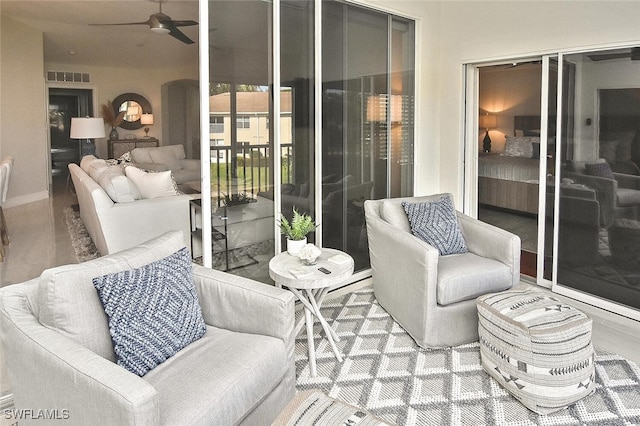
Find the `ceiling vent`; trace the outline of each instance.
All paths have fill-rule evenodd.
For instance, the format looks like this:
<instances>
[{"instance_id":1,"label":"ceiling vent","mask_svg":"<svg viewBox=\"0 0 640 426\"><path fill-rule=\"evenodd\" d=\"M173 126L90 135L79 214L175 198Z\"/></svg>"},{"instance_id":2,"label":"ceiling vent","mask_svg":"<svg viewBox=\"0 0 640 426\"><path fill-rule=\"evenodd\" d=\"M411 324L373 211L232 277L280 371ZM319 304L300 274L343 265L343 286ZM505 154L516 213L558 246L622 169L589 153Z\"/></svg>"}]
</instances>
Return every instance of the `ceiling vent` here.
<instances>
[{"instance_id":1,"label":"ceiling vent","mask_svg":"<svg viewBox=\"0 0 640 426\"><path fill-rule=\"evenodd\" d=\"M91 81L89 73L84 73L64 71L47 71L46 77L48 82L63 82L84 83L88 83Z\"/></svg>"}]
</instances>

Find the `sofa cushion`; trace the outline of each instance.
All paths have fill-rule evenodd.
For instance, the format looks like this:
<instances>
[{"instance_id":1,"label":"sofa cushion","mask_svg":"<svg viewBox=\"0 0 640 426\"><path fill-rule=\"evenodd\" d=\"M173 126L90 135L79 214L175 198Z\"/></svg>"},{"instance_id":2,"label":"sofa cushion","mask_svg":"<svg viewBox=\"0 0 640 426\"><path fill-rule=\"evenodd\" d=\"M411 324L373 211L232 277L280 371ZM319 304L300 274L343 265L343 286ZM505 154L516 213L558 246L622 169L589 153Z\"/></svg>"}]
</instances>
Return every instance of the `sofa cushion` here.
<instances>
[{"instance_id":1,"label":"sofa cushion","mask_svg":"<svg viewBox=\"0 0 640 426\"><path fill-rule=\"evenodd\" d=\"M186 182L195 181L200 181L200 170L184 169L179 170L175 171L171 170L176 183L178 184L182 184Z\"/></svg>"},{"instance_id":2,"label":"sofa cushion","mask_svg":"<svg viewBox=\"0 0 640 426\"><path fill-rule=\"evenodd\" d=\"M169 256L138 268L113 273L94 278L93 283L98 292L108 318L110 331L118 364L135 374L142 376L203 335L206 330L194 283L189 251L184 247Z\"/></svg>"},{"instance_id":3,"label":"sofa cushion","mask_svg":"<svg viewBox=\"0 0 640 426\"><path fill-rule=\"evenodd\" d=\"M139 191L143 199L148 199L169 196L179 195L175 182L170 171L151 173L146 172L134 166L129 166L125 168L125 174L135 185Z\"/></svg>"},{"instance_id":4,"label":"sofa cushion","mask_svg":"<svg viewBox=\"0 0 640 426\"><path fill-rule=\"evenodd\" d=\"M168 168L173 171L182 170L182 165L180 161L174 154L173 150L165 149L155 149L148 152L151 158L154 163L163 164L167 165Z\"/></svg>"},{"instance_id":5,"label":"sofa cushion","mask_svg":"<svg viewBox=\"0 0 640 426\"><path fill-rule=\"evenodd\" d=\"M412 234L426 242L437 249L441 255L445 255L468 252L458 221L454 206L450 196L446 195L435 200L419 203L415 203L403 202L402 204L409 220Z\"/></svg>"},{"instance_id":6,"label":"sofa cushion","mask_svg":"<svg viewBox=\"0 0 640 426\"><path fill-rule=\"evenodd\" d=\"M489 292L497 292L510 288L512 284L511 272L508 266L501 262L483 257L468 252L463 254L457 254L439 257L438 266L437 301L439 305L446 305L472 299Z\"/></svg>"},{"instance_id":7,"label":"sofa cushion","mask_svg":"<svg viewBox=\"0 0 640 426\"><path fill-rule=\"evenodd\" d=\"M92 282L93 278L115 272L137 268L170 255L185 246L182 231L170 232L132 248L80 264L71 264L45 270L40 277L38 299L39 313L38 319L41 324L62 334L99 355L112 361L116 359L109 331L107 318L97 293Z\"/></svg>"},{"instance_id":8,"label":"sofa cushion","mask_svg":"<svg viewBox=\"0 0 640 426\"><path fill-rule=\"evenodd\" d=\"M102 187L112 200L117 203L121 203L132 202L136 200L141 199L141 195L136 186L132 183L130 179L126 177L122 168L119 164L114 166L109 166L107 170L103 172L97 180L98 184Z\"/></svg>"},{"instance_id":9,"label":"sofa cushion","mask_svg":"<svg viewBox=\"0 0 640 426\"><path fill-rule=\"evenodd\" d=\"M158 391L162 422L167 425L184 424L233 425L261 401L265 399L285 376L288 368L286 349L283 341L269 336L239 333L208 326L205 335L150 372L143 378Z\"/></svg>"},{"instance_id":10,"label":"sofa cushion","mask_svg":"<svg viewBox=\"0 0 640 426\"><path fill-rule=\"evenodd\" d=\"M130 153L132 162L137 163L153 163L150 154L151 149L156 149L154 148L134 148Z\"/></svg>"}]
</instances>

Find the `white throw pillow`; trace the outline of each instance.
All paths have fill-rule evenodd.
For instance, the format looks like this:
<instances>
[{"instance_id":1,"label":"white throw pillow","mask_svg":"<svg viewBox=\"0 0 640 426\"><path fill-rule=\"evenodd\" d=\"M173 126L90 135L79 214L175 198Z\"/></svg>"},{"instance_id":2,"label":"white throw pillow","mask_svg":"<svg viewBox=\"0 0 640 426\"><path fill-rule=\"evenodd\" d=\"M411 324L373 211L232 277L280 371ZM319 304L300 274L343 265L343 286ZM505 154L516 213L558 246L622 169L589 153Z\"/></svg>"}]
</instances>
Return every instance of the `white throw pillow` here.
<instances>
[{"instance_id":1,"label":"white throw pillow","mask_svg":"<svg viewBox=\"0 0 640 426\"><path fill-rule=\"evenodd\" d=\"M108 169L101 174L98 180L98 184L102 187L112 200L117 203L121 203L132 202L142 198L137 186L126 176L125 176L121 166L117 165L108 167Z\"/></svg>"},{"instance_id":2,"label":"white throw pillow","mask_svg":"<svg viewBox=\"0 0 640 426\"><path fill-rule=\"evenodd\" d=\"M170 171L166 171L154 173L149 173L133 166L127 166L125 169L125 174L135 185L139 191L143 199L146 199L177 195L179 194L174 180Z\"/></svg>"}]
</instances>

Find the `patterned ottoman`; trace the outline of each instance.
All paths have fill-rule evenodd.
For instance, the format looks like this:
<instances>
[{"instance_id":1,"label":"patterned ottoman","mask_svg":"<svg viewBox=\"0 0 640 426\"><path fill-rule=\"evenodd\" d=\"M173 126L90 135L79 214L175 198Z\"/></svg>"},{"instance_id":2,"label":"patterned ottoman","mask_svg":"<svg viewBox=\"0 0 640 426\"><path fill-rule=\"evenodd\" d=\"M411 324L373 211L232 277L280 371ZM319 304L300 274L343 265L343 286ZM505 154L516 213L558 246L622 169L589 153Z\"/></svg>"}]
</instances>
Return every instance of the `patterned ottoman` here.
<instances>
[{"instance_id":1,"label":"patterned ottoman","mask_svg":"<svg viewBox=\"0 0 640 426\"><path fill-rule=\"evenodd\" d=\"M541 292L527 289L513 289L498 293L483 295L477 299L481 361L486 372L530 410L542 414L550 413L561 409L592 393L595 389L594 354L591 340L592 320L579 310Z\"/></svg>"}]
</instances>

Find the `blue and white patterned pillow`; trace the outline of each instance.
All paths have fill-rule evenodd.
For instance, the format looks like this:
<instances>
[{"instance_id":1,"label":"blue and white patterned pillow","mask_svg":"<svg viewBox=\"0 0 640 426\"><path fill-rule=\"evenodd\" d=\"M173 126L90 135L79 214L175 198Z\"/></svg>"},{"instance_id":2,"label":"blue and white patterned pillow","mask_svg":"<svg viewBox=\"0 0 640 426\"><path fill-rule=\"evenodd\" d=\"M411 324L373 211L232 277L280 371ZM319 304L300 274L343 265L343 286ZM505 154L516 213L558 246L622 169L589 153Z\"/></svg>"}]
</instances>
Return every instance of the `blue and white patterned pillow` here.
<instances>
[{"instance_id":1,"label":"blue and white patterned pillow","mask_svg":"<svg viewBox=\"0 0 640 426\"><path fill-rule=\"evenodd\" d=\"M98 292L108 318L110 331L118 364L141 377L191 343L204 335L206 329L194 283L190 255L185 247L169 256L139 268L106 275L94 278L92 283Z\"/></svg>"},{"instance_id":2,"label":"blue and white patterned pillow","mask_svg":"<svg viewBox=\"0 0 640 426\"><path fill-rule=\"evenodd\" d=\"M453 202L449 196L445 196L428 202L415 203L403 202L402 205L406 213L410 223L412 234L439 250L440 255L463 253L467 252L466 244L458 223L456 214Z\"/></svg>"}]
</instances>

